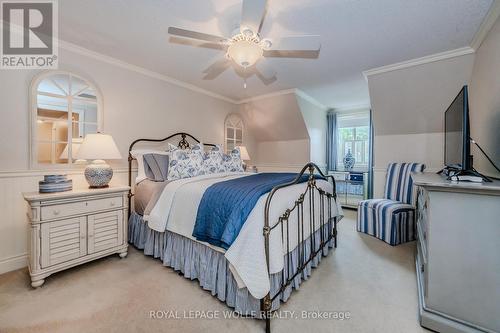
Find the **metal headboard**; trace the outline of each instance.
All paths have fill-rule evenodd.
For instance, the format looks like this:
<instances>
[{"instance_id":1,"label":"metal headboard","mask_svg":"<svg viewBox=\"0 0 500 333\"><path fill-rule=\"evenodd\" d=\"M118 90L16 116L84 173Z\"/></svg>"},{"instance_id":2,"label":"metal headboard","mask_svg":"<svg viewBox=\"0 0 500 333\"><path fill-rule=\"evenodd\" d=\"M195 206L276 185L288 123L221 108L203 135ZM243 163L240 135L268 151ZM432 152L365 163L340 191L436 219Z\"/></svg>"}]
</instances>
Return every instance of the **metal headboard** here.
<instances>
[{"instance_id":1,"label":"metal headboard","mask_svg":"<svg viewBox=\"0 0 500 333\"><path fill-rule=\"evenodd\" d=\"M180 136L180 140L177 145L180 149L186 149L190 147L190 144L186 138L190 138L197 143L200 143L200 140L189 134L183 132L179 132L162 139L152 139L144 138L138 139L132 142L129 147L128 154L128 184L130 188L128 196L129 200L128 205L128 216L130 219L131 211L131 199L133 195L132 190L132 162L135 158L132 156L131 152L136 144L140 142L164 142L168 141L177 136ZM215 144L209 143L203 143L204 147L205 146L215 147Z\"/></svg>"}]
</instances>

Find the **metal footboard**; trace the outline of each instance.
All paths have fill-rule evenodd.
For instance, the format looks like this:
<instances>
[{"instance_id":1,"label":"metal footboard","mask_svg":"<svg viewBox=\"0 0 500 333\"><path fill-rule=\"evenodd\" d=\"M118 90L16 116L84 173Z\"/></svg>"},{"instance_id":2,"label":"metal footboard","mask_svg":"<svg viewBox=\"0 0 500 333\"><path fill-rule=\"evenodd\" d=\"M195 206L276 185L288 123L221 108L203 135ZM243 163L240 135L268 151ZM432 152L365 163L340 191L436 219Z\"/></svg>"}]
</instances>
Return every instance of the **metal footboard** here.
<instances>
[{"instance_id":1,"label":"metal footboard","mask_svg":"<svg viewBox=\"0 0 500 333\"><path fill-rule=\"evenodd\" d=\"M315 163L307 163L297 177L291 182L274 187L267 197L265 207L263 235L265 239L265 253L268 272L270 268L269 256L270 252L270 236L272 232L281 232L282 243L286 252L284 267L279 288L275 294L268 293L261 301L261 310L264 317L267 333L271 333L270 321L272 314L272 304L275 299L279 298L299 274L303 273L309 263L319 254L324 255L323 251L333 239L334 247L337 248L337 217L332 217L332 205L336 205L335 179L331 176L325 176ZM306 190L297 198L293 206L285 210L276 221L270 221L270 211L273 197L278 190L300 183L301 177L306 174L308 178ZM297 218L296 233L298 260L296 271L292 266L290 228L292 222L289 222L292 214L296 214ZM329 193L317 185L315 173L324 179L331 180L333 184L333 192ZM308 203L309 218L304 219L304 202ZM316 195L319 195L319 214L316 214ZM309 235L305 235L304 227L305 222L309 229ZM319 229L319 240L317 234Z\"/></svg>"}]
</instances>

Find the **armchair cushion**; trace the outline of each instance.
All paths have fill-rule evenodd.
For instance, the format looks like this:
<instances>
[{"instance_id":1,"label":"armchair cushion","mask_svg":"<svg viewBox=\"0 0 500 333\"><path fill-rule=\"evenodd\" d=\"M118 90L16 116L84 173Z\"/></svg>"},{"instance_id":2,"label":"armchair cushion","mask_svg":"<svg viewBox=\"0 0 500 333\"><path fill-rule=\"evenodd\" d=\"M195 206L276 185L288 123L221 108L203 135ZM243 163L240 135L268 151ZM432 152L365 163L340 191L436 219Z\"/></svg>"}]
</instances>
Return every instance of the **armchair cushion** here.
<instances>
[{"instance_id":1,"label":"armchair cushion","mask_svg":"<svg viewBox=\"0 0 500 333\"><path fill-rule=\"evenodd\" d=\"M378 238L391 245L396 245L415 240L415 208L410 204L400 202L388 199L372 199L360 201L358 205L357 224L357 230L368 234Z\"/></svg>"}]
</instances>

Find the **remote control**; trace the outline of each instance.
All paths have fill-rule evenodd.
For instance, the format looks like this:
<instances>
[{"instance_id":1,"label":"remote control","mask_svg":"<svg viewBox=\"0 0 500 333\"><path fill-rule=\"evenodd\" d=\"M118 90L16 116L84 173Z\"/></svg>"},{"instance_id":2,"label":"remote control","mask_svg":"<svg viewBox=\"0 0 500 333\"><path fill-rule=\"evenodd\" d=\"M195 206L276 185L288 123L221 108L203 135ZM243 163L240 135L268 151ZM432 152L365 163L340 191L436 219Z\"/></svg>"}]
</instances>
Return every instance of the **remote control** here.
<instances>
[{"instance_id":1,"label":"remote control","mask_svg":"<svg viewBox=\"0 0 500 333\"><path fill-rule=\"evenodd\" d=\"M462 176L453 176L452 175L451 180L456 181L462 181L479 182L477 183L483 182L483 180L482 178L477 176L472 176L464 175Z\"/></svg>"}]
</instances>

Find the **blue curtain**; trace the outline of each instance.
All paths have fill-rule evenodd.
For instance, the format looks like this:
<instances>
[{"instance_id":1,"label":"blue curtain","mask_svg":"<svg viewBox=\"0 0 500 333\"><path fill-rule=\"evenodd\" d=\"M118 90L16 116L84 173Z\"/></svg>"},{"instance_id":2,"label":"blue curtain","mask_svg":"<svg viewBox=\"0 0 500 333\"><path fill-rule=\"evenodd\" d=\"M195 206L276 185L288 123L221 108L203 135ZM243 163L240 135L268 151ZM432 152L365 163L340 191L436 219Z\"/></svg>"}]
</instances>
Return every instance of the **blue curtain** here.
<instances>
[{"instance_id":1,"label":"blue curtain","mask_svg":"<svg viewBox=\"0 0 500 333\"><path fill-rule=\"evenodd\" d=\"M373 198L373 176L374 150L373 146L374 138L373 117L373 113L371 109L370 110L370 122L369 129L370 127L369 144L369 154L368 175L368 197L369 199Z\"/></svg>"},{"instance_id":2,"label":"blue curtain","mask_svg":"<svg viewBox=\"0 0 500 333\"><path fill-rule=\"evenodd\" d=\"M327 148L326 154L327 170L332 171L336 170L337 145L337 137L336 133L337 121L337 114L333 110L329 110L327 114L327 137L326 150Z\"/></svg>"}]
</instances>

